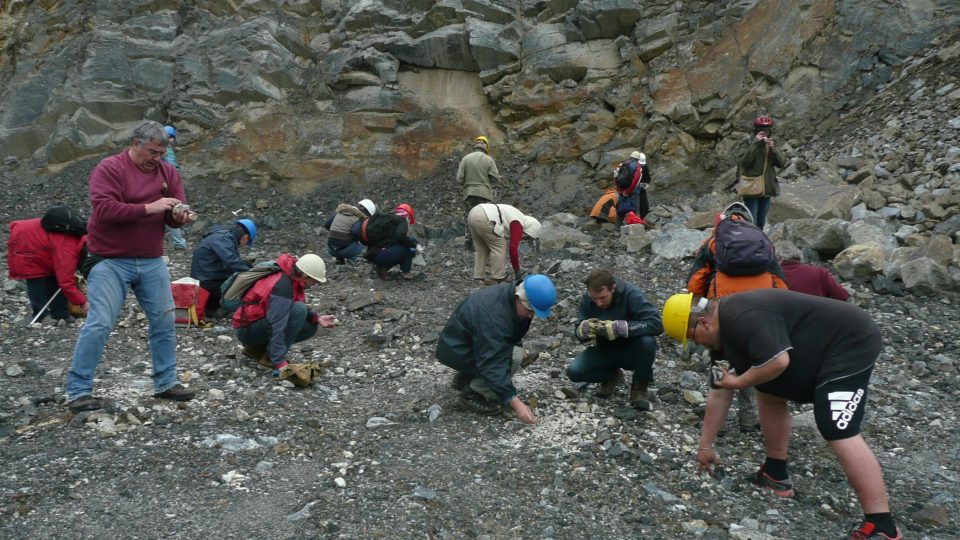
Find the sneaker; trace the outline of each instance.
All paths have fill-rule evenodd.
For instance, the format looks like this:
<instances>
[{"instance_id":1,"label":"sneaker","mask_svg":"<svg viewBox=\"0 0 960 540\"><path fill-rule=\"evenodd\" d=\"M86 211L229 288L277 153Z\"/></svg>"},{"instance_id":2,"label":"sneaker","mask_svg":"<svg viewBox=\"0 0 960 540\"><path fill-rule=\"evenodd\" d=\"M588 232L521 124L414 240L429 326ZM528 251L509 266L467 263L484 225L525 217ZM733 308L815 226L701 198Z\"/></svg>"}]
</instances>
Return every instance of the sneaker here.
<instances>
[{"instance_id":1,"label":"sneaker","mask_svg":"<svg viewBox=\"0 0 960 540\"><path fill-rule=\"evenodd\" d=\"M630 405L635 409L645 411L651 410L652 406L649 400L648 390L649 382L636 382L631 385L629 400Z\"/></svg>"},{"instance_id":2,"label":"sneaker","mask_svg":"<svg viewBox=\"0 0 960 540\"><path fill-rule=\"evenodd\" d=\"M789 498L795 496L795 491L789 478L782 480L775 480L763 471L763 465L753 479L753 483L758 486L772 490L778 496L784 498Z\"/></svg>"},{"instance_id":3,"label":"sneaker","mask_svg":"<svg viewBox=\"0 0 960 540\"><path fill-rule=\"evenodd\" d=\"M456 372L454 375L450 385L453 390L462 391L469 383L473 378L473 376L465 374L461 372Z\"/></svg>"},{"instance_id":4,"label":"sneaker","mask_svg":"<svg viewBox=\"0 0 960 540\"><path fill-rule=\"evenodd\" d=\"M895 536L890 536L882 532L876 531L876 524L869 522L863 522L854 529L844 540L902 540L903 537L898 527L894 529L897 531Z\"/></svg>"},{"instance_id":5,"label":"sneaker","mask_svg":"<svg viewBox=\"0 0 960 540\"><path fill-rule=\"evenodd\" d=\"M623 372L620 368L616 368L615 375L610 379L600 384L600 386L595 395L600 398L609 398L616 392L617 388L624 380Z\"/></svg>"},{"instance_id":6,"label":"sneaker","mask_svg":"<svg viewBox=\"0 0 960 540\"><path fill-rule=\"evenodd\" d=\"M459 402L468 409L477 414L488 416L498 414L501 410L499 403L490 400L478 393L467 387L460 394Z\"/></svg>"},{"instance_id":7,"label":"sneaker","mask_svg":"<svg viewBox=\"0 0 960 540\"><path fill-rule=\"evenodd\" d=\"M76 398L66 404L69 410L74 413L80 413L80 412L97 410L106 408L103 400L88 395Z\"/></svg>"},{"instance_id":8,"label":"sneaker","mask_svg":"<svg viewBox=\"0 0 960 540\"><path fill-rule=\"evenodd\" d=\"M242 349L242 354L248 358L255 360L260 360L260 358L266 354L266 346L262 345L244 345Z\"/></svg>"},{"instance_id":9,"label":"sneaker","mask_svg":"<svg viewBox=\"0 0 960 540\"><path fill-rule=\"evenodd\" d=\"M175 401L187 401L192 400L195 396L195 391L192 390L180 384L176 384L176 385L162 392L154 394L154 397L160 399L167 399Z\"/></svg>"}]
</instances>

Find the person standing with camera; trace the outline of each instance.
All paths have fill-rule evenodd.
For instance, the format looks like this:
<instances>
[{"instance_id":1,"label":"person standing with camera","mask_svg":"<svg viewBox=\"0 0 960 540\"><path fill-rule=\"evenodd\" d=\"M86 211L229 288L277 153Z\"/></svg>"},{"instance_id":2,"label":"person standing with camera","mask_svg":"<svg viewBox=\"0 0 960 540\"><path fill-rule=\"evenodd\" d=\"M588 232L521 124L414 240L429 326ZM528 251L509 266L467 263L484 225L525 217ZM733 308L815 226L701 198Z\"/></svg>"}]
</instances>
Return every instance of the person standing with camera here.
<instances>
[{"instance_id":1,"label":"person standing with camera","mask_svg":"<svg viewBox=\"0 0 960 540\"><path fill-rule=\"evenodd\" d=\"M772 117L765 115L757 117L754 121L754 136L747 148L742 154L738 164L738 178L742 181L742 177L763 177L762 188L756 192L744 192L738 183L738 190L743 198L744 203L754 217L755 223L760 229L764 228L772 197L778 196L780 192L779 184L776 173L776 168L786 167L787 161L783 151L776 148L774 140L771 136L773 124Z\"/></svg>"}]
</instances>

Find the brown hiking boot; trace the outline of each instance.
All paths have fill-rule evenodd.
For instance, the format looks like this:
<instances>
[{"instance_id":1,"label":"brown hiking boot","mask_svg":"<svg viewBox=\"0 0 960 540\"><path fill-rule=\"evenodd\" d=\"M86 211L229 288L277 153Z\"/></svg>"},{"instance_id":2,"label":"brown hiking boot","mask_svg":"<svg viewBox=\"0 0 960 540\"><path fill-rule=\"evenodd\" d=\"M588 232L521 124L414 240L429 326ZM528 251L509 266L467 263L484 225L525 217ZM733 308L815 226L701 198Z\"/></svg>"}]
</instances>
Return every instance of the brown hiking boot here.
<instances>
[{"instance_id":1,"label":"brown hiking boot","mask_svg":"<svg viewBox=\"0 0 960 540\"><path fill-rule=\"evenodd\" d=\"M614 376L610 379L600 384L600 386L595 395L600 398L609 398L616 392L617 388L624 380L623 371L619 368L617 368Z\"/></svg>"},{"instance_id":2,"label":"brown hiking boot","mask_svg":"<svg viewBox=\"0 0 960 540\"><path fill-rule=\"evenodd\" d=\"M262 345L244 345L242 350L242 354L248 358L254 360L258 360L266 354L266 346Z\"/></svg>"},{"instance_id":3,"label":"brown hiking boot","mask_svg":"<svg viewBox=\"0 0 960 540\"><path fill-rule=\"evenodd\" d=\"M652 407L649 400L648 391L649 382L634 382L631 386L629 402L632 407L638 410L649 411Z\"/></svg>"},{"instance_id":4,"label":"brown hiking boot","mask_svg":"<svg viewBox=\"0 0 960 540\"><path fill-rule=\"evenodd\" d=\"M273 369L273 365L271 360L268 354L264 353L263 355L259 357L258 362L258 366L265 369Z\"/></svg>"}]
</instances>

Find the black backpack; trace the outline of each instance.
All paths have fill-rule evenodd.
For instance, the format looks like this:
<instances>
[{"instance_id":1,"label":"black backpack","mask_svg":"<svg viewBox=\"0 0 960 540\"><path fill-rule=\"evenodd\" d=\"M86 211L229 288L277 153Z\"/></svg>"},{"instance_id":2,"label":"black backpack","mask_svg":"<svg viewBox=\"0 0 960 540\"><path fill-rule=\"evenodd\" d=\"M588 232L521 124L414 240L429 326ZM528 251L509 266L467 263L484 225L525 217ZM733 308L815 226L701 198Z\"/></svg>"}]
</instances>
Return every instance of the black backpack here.
<instances>
[{"instance_id":1,"label":"black backpack","mask_svg":"<svg viewBox=\"0 0 960 540\"><path fill-rule=\"evenodd\" d=\"M641 174L642 170L638 162L637 161L635 170L632 173L629 166L633 161L633 159L629 159L622 162L618 165L616 177L615 179L618 190L622 191L630 188L636 178Z\"/></svg>"},{"instance_id":2,"label":"black backpack","mask_svg":"<svg viewBox=\"0 0 960 540\"><path fill-rule=\"evenodd\" d=\"M378 213L371 217L364 220L361 226L361 243L370 247L379 247L392 245L396 238L398 227L406 223L405 218L394 214L384 213Z\"/></svg>"},{"instance_id":3,"label":"black backpack","mask_svg":"<svg viewBox=\"0 0 960 540\"><path fill-rule=\"evenodd\" d=\"M716 226L715 237L715 251L714 255L718 270L730 276L741 276L756 275L770 270L776 262L775 250L771 241L758 227L746 220L728 218L723 220Z\"/></svg>"},{"instance_id":4,"label":"black backpack","mask_svg":"<svg viewBox=\"0 0 960 540\"><path fill-rule=\"evenodd\" d=\"M49 208L42 217L40 222L41 226L45 231L53 233L59 233L80 236L87 234L86 226L86 222L81 215L65 204L59 204Z\"/></svg>"}]
</instances>

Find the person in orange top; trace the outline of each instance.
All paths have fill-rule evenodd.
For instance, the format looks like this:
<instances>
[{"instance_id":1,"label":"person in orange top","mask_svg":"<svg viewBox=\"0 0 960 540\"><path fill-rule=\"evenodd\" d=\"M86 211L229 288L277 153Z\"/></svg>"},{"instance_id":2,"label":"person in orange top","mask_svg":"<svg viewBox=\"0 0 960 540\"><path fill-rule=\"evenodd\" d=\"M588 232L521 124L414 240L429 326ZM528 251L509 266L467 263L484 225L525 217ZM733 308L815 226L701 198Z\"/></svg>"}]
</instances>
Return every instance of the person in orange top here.
<instances>
[{"instance_id":1,"label":"person in orange top","mask_svg":"<svg viewBox=\"0 0 960 540\"><path fill-rule=\"evenodd\" d=\"M714 299L753 289L772 288L788 289L783 273L775 256L770 252L770 265L758 273L745 275L732 275L719 270L716 258L716 231L721 222L726 219L746 221L752 223L752 213L741 203L737 202L732 204L716 215L714 228L710 236L698 249L687 285L687 290L697 296ZM749 388L737 392L738 406L738 421L741 431L754 431L760 428L757 414L756 401L753 388ZM732 392L714 389L710 392Z\"/></svg>"}]
</instances>

